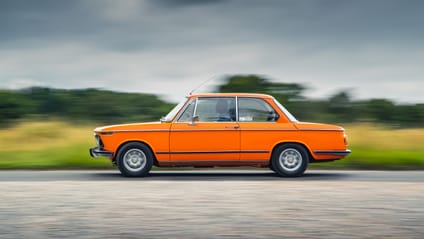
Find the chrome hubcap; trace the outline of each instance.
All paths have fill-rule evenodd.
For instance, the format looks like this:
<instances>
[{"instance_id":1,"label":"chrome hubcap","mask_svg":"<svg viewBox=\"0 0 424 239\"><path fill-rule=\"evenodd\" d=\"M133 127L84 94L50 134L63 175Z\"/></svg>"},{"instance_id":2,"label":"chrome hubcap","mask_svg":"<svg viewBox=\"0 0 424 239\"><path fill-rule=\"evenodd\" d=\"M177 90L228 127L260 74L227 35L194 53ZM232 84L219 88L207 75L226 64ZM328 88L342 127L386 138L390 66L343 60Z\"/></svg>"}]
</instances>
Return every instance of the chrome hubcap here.
<instances>
[{"instance_id":1,"label":"chrome hubcap","mask_svg":"<svg viewBox=\"0 0 424 239\"><path fill-rule=\"evenodd\" d=\"M136 149L131 149L127 151L123 157L123 160L125 168L133 172L137 172L144 168L146 164L146 156L144 152L142 150L138 149L134 148Z\"/></svg>"},{"instance_id":2,"label":"chrome hubcap","mask_svg":"<svg viewBox=\"0 0 424 239\"><path fill-rule=\"evenodd\" d=\"M279 163L282 168L287 171L294 171L300 168L303 159L301 153L295 149L291 148L288 148L281 152L279 159Z\"/></svg>"}]
</instances>

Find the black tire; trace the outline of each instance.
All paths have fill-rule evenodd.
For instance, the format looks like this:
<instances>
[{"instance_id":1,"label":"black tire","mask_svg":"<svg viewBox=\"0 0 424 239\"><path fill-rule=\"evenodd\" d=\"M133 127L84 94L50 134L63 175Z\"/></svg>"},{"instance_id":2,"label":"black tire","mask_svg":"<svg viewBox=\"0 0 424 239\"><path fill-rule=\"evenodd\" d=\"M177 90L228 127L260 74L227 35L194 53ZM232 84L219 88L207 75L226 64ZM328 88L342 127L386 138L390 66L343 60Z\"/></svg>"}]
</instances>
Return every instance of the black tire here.
<instances>
[{"instance_id":1,"label":"black tire","mask_svg":"<svg viewBox=\"0 0 424 239\"><path fill-rule=\"evenodd\" d=\"M269 169L273 171L274 172L276 172L271 162L269 165Z\"/></svg>"},{"instance_id":2,"label":"black tire","mask_svg":"<svg viewBox=\"0 0 424 239\"><path fill-rule=\"evenodd\" d=\"M291 143L287 143L289 144L284 144L277 147L274 151L271 159L272 167L277 174L281 176L288 177L295 177L302 176L307 168L309 160L309 157L306 149L302 145Z\"/></svg>"},{"instance_id":3,"label":"black tire","mask_svg":"<svg viewBox=\"0 0 424 239\"><path fill-rule=\"evenodd\" d=\"M117 164L120 171L124 176L129 177L142 177L147 175L151 169L153 164L153 154L149 147L144 144L136 142L132 142L126 144L120 148L117 154Z\"/></svg>"}]
</instances>

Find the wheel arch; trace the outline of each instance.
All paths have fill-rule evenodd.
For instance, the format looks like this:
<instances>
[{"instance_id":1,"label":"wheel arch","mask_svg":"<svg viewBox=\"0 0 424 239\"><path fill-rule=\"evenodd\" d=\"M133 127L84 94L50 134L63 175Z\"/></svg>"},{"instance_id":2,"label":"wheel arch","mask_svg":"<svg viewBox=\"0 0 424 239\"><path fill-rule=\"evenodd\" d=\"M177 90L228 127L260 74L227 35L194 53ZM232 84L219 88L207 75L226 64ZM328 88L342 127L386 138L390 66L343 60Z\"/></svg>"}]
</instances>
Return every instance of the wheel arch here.
<instances>
[{"instance_id":1,"label":"wheel arch","mask_svg":"<svg viewBox=\"0 0 424 239\"><path fill-rule=\"evenodd\" d=\"M295 144L300 146L304 148L306 151L308 155L309 162L313 162L314 160L314 158L311 152L312 152L310 148L304 143L299 141L292 140L290 141L285 141L277 143L272 149L269 160L271 164L272 156L273 156L276 149L280 146L288 144Z\"/></svg>"},{"instance_id":2,"label":"wheel arch","mask_svg":"<svg viewBox=\"0 0 424 239\"><path fill-rule=\"evenodd\" d=\"M139 143L144 145L147 146L152 153L153 157L153 165L157 166L158 164L155 153L150 145L144 141L140 140L129 140L122 142L117 148L115 152L116 152L113 159L113 162L116 163L116 158L120 149L127 144L132 143Z\"/></svg>"}]
</instances>

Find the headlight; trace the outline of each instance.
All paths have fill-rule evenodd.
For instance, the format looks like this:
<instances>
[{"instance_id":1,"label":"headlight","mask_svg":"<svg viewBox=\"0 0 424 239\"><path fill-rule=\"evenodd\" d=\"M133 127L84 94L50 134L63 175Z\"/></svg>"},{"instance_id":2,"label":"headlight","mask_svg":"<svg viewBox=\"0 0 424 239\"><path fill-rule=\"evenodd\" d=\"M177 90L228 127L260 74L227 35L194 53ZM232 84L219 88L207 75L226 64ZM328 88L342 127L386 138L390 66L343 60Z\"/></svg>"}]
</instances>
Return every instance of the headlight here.
<instances>
[{"instance_id":1,"label":"headlight","mask_svg":"<svg viewBox=\"0 0 424 239\"><path fill-rule=\"evenodd\" d=\"M101 150L104 146L100 136L96 134L95 137L96 142L100 149L101 147Z\"/></svg>"}]
</instances>

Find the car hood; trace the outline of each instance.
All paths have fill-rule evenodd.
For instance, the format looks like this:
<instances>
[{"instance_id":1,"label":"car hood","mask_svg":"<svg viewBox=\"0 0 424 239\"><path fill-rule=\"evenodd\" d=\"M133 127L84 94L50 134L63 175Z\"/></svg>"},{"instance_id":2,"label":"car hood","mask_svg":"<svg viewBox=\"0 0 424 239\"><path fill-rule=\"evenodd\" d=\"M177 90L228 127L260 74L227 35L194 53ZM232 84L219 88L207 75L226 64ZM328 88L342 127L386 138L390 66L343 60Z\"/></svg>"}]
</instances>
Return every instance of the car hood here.
<instances>
[{"instance_id":1,"label":"car hood","mask_svg":"<svg viewBox=\"0 0 424 239\"><path fill-rule=\"evenodd\" d=\"M295 127L300 130L317 130L334 131L344 131L344 128L336 125L326 124L317 123L301 122L296 122L298 123L294 123Z\"/></svg>"},{"instance_id":2,"label":"car hood","mask_svg":"<svg viewBox=\"0 0 424 239\"><path fill-rule=\"evenodd\" d=\"M94 131L97 132L105 132L124 131L128 131L149 130L158 130L169 129L170 125L170 124L162 122L149 122L145 123L141 123L121 124L104 126L95 128Z\"/></svg>"}]
</instances>

